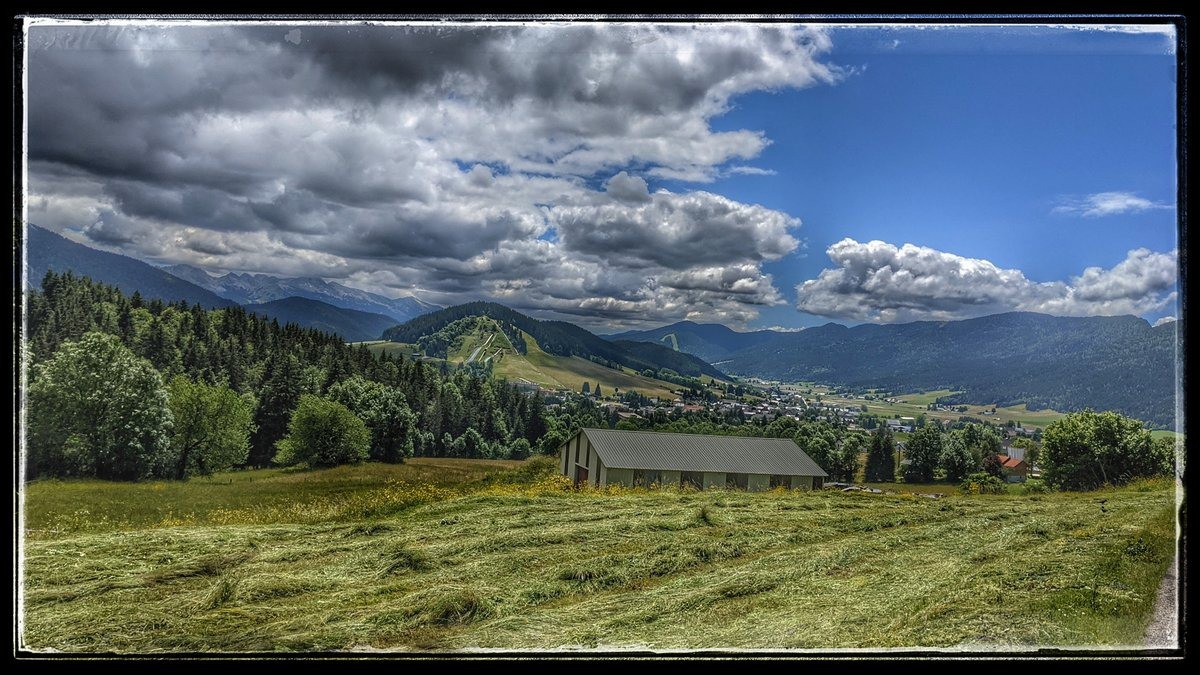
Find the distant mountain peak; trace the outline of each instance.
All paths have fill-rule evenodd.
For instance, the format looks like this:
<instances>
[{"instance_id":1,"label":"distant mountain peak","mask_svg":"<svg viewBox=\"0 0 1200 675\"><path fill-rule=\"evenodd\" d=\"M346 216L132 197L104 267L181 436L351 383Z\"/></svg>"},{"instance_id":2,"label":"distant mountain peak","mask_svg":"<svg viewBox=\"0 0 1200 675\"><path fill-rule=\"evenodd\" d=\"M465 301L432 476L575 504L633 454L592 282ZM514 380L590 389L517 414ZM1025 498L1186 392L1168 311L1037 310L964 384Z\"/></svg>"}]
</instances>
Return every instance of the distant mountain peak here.
<instances>
[{"instance_id":1,"label":"distant mountain peak","mask_svg":"<svg viewBox=\"0 0 1200 675\"><path fill-rule=\"evenodd\" d=\"M291 297L302 297L320 301L337 307L387 316L399 323L441 307L412 297L404 296L393 298L347 286L341 283L312 276L294 277L278 277L263 273L229 272L218 277L191 265L176 265L166 269L181 278L203 286L223 297L242 304L259 304Z\"/></svg>"},{"instance_id":2,"label":"distant mountain peak","mask_svg":"<svg viewBox=\"0 0 1200 675\"><path fill-rule=\"evenodd\" d=\"M143 298L167 301L183 301L208 308L227 307L236 303L215 293L211 289L134 258L93 248L73 241L57 233L33 224L27 224L25 261L28 267L28 284L38 288L48 268L60 273L67 271L115 286L128 296L138 291Z\"/></svg>"}]
</instances>

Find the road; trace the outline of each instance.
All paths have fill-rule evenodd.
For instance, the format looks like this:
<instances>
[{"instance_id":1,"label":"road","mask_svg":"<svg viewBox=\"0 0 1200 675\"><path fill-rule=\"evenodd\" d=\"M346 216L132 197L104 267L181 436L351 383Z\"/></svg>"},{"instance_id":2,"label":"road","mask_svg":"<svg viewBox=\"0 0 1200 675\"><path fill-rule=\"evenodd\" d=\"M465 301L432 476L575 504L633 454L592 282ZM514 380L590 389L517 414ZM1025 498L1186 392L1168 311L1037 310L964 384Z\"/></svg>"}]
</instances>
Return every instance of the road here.
<instances>
[{"instance_id":1,"label":"road","mask_svg":"<svg viewBox=\"0 0 1200 675\"><path fill-rule=\"evenodd\" d=\"M1178 559L1172 561L1160 586L1155 604L1151 621L1146 632L1145 643L1146 647L1157 647L1174 648L1178 646L1178 629L1176 595L1178 587L1177 567Z\"/></svg>"}]
</instances>

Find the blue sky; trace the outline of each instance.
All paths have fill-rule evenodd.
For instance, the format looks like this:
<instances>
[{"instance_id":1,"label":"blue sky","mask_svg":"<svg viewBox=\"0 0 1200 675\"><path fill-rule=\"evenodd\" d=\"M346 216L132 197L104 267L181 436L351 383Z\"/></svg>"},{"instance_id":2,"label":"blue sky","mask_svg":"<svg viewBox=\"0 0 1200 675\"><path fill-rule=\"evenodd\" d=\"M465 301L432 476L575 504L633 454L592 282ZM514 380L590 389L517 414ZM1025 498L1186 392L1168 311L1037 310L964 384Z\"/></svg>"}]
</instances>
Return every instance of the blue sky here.
<instances>
[{"instance_id":1,"label":"blue sky","mask_svg":"<svg viewBox=\"0 0 1200 675\"><path fill-rule=\"evenodd\" d=\"M1171 207L1090 218L1053 212L1063 198L1113 191L1134 193L1151 201L1174 205L1176 186L1176 129L1175 57L1164 35L1052 29L963 29L933 30L847 28L834 31L830 60L857 71L834 86L748 94L735 99L732 111L711 122L716 129L761 129L772 142L751 165L774 171L774 175L732 175L703 188L800 217L805 248L764 266L790 304L764 310L755 326L812 326L830 321L795 310L795 286L830 266L825 248L843 238L916 244L1021 270L1034 282L1065 280L1090 266L1112 267L1138 246L1164 252L1177 247L1176 211ZM670 190L684 189L681 183L661 183ZM1150 321L1171 312L1148 313Z\"/></svg>"},{"instance_id":2,"label":"blue sky","mask_svg":"<svg viewBox=\"0 0 1200 675\"><path fill-rule=\"evenodd\" d=\"M119 25L44 20L29 31L29 220L85 243L164 265L186 263L209 271L319 277L393 297L409 295L446 306L477 300L497 301L537 317L569 320L602 333L687 320L744 328L957 319L1015 310L1074 316L1134 314L1155 321L1176 311L1174 35L1172 31L1022 26L900 27L734 22L696 24L304 24L300 29L270 24Z\"/></svg>"}]
</instances>

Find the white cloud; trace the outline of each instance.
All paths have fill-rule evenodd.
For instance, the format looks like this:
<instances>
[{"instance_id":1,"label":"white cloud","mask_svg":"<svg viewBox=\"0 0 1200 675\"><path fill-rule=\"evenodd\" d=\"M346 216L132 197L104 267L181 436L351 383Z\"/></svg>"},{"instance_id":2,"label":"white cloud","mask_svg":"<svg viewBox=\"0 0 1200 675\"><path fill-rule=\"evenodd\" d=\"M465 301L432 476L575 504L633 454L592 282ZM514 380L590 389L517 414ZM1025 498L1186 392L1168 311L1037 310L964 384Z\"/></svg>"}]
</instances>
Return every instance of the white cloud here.
<instances>
[{"instance_id":1,"label":"white cloud","mask_svg":"<svg viewBox=\"0 0 1200 675\"><path fill-rule=\"evenodd\" d=\"M1081 215L1085 217L1098 217L1128 213L1133 213L1156 209L1171 209L1174 205L1163 203L1158 203L1129 192L1103 192L1093 194L1080 198L1063 198L1060 204L1053 208L1053 213Z\"/></svg>"},{"instance_id":2,"label":"white cloud","mask_svg":"<svg viewBox=\"0 0 1200 675\"><path fill-rule=\"evenodd\" d=\"M1177 252L1158 253L1143 249L1131 250L1124 261L1109 269L1090 267L1068 281L1040 283L1029 280L1020 270L1003 269L986 260L965 257L907 243L900 247L881 241L861 243L847 237L829 247L827 253L836 266L797 286L797 308L819 316L886 323L926 319L939 320L959 319L1006 311L1028 311L1070 316L1095 315L1143 314L1161 309L1176 298Z\"/></svg>"},{"instance_id":3,"label":"white cloud","mask_svg":"<svg viewBox=\"0 0 1200 675\"><path fill-rule=\"evenodd\" d=\"M732 167L727 171L731 174L748 175L773 176L777 174L776 170L752 166L741 165Z\"/></svg>"},{"instance_id":4,"label":"white cloud","mask_svg":"<svg viewBox=\"0 0 1200 675\"><path fill-rule=\"evenodd\" d=\"M1156 327L1167 324L1177 321L1177 318L1174 316L1164 316L1155 321L1153 325Z\"/></svg>"}]
</instances>

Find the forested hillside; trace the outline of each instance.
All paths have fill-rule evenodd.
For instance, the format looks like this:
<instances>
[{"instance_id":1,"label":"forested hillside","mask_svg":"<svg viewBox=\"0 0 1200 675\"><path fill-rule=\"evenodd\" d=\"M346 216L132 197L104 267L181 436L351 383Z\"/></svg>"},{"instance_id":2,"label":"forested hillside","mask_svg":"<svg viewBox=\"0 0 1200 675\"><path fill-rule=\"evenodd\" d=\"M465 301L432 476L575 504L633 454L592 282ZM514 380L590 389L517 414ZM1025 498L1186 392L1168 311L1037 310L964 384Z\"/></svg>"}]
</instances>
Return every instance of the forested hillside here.
<instances>
[{"instance_id":1,"label":"forested hillside","mask_svg":"<svg viewBox=\"0 0 1200 675\"><path fill-rule=\"evenodd\" d=\"M293 323L306 328L310 328L340 335L344 340L354 342L372 340L378 340L383 332L394 324L394 320L384 315L339 307L321 301L300 297L291 297L263 303L244 305L248 311L285 323Z\"/></svg>"},{"instance_id":2,"label":"forested hillside","mask_svg":"<svg viewBox=\"0 0 1200 675\"><path fill-rule=\"evenodd\" d=\"M688 377L710 376L724 378L724 374L718 369L699 358L664 347L650 344L638 344L632 348L603 339L575 325L560 321L539 321L497 303L474 302L456 306L421 316L385 332L384 339L405 343L418 343L423 338L435 335L458 320L474 316L488 316L497 321L509 336L516 348L520 349L523 343L517 331L523 331L533 337L545 352L561 356L576 356L595 361L608 362L640 371L667 369Z\"/></svg>"},{"instance_id":3,"label":"forested hillside","mask_svg":"<svg viewBox=\"0 0 1200 675\"><path fill-rule=\"evenodd\" d=\"M66 344L93 332L112 335L155 370L149 381L163 383L180 374L193 382L226 388L252 399L254 431L245 465L266 466L276 454L276 442L285 436L291 415L303 394L328 395L333 388L370 389L390 407L386 422L395 425L387 451L435 456L505 457L526 455L547 433L548 417L540 397L523 394L507 383L474 376L462 369L448 374L424 362L373 354L365 348L348 346L337 336L255 316L239 306L212 310L181 302L144 301L138 293L129 298L115 288L72 275L46 274L42 288L28 295L28 354L34 383L41 373L37 365L48 361ZM31 406L27 413L31 421L40 424L55 417L58 411ZM39 473L37 452L31 452L30 474ZM545 442L557 444L557 435ZM158 388L147 395L159 396Z\"/></svg>"}]
</instances>

